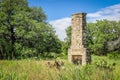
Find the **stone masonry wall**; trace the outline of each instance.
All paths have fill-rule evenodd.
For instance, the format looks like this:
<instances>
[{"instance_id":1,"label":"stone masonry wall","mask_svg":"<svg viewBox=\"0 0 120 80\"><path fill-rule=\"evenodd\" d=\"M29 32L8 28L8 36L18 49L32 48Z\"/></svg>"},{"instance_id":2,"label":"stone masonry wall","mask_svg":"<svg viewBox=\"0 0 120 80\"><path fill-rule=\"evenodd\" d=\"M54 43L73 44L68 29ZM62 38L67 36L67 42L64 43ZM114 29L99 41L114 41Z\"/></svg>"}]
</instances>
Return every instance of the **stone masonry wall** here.
<instances>
[{"instance_id":1,"label":"stone masonry wall","mask_svg":"<svg viewBox=\"0 0 120 80\"><path fill-rule=\"evenodd\" d=\"M77 62L77 65L80 61L80 64L85 65L90 62L91 62L91 57L88 49L86 45L86 29L85 31L86 25L86 13L76 13L78 14L73 14L72 17L72 28L71 41L71 45L69 50L68 51L68 59L71 63L72 62L76 64Z\"/></svg>"}]
</instances>

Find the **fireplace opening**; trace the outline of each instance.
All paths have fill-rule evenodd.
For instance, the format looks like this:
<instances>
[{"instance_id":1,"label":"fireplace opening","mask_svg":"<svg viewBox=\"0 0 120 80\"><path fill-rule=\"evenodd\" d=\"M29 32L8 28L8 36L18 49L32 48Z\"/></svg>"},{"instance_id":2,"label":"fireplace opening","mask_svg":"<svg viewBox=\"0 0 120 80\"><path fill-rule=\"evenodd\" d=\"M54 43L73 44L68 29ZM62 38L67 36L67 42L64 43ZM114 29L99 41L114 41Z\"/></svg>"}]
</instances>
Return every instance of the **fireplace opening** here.
<instances>
[{"instance_id":1,"label":"fireplace opening","mask_svg":"<svg viewBox=\"0 0 120 80\"><path fill-rule=\"evenodd\" d=\"M82 64L82 55L72 55L72 62L77 65L80 64Z\"/></svg>"}]
</instances>

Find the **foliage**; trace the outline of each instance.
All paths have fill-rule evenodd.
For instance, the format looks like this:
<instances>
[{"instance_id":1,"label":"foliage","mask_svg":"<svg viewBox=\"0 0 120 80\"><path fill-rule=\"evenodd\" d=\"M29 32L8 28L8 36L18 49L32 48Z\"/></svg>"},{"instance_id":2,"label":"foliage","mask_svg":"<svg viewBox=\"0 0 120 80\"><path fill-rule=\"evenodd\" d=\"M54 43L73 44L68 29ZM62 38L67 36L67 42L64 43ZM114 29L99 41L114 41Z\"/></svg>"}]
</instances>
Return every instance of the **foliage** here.
<instances>
[{"instance_id":1,"label":"foliage","mask_svg":"<svg viewBox=\"0 0 120 80\"><path fill-rule=\"evenodd\" d=\"M69 46L70 48L71 40L71 31L72 29L70 25L66 30L67 37L66 37L64 42L62 42L62 49L63 53L67 54L68 52Z\"/></svg>"},{"instance_id":2,"label":"foliage","mask_svg":"<svg viewBox=\"0 0 120 80\"><path fill-rule=\"evenodd\" d=\"M119 39L120 35L119 37L120 31L119 25L120 26L119 22L114 21L102 20L100 21L95 22L97 23L88 23L87 26L87 33L88 37L87 39L87 43L89 46L91 52L95 54L101 55L105 55L110 51L109 48L111 46L108 46L108 42L113 41L115 42L115 40ZM114 47L112 51L116 50L114 49ZM119 45L114 45L117 46Z\"/></svg>"},{"instance_id":3,"label":"foliage","mask_svg":"<svg viewBox=\"0 0 120 80\"><path fill-rule=\"evenodd\" d=\"M114 60L120 59L120 52L118 51L114 51L109 53L108 52L107 57L110 59L116 59Z\"/></svg>"},{"instance_id":4,"label":"foliage","mask_svg":"<svg viewBox=\"0 0 120 80\"><path fill-rule=\"evenodd\" d=\"M46 80L119 80L120 78L120 73L119 75L120 70L119 66L120 66L120 59L119 62L116 62L116 60L111 60L117 64L114 66L109 59L106 60L107 57L105 57L93 56L93 59L94 63L84 66L78 65L74 65L70 63L69 63L65 60L61 60L64 61L64 66L59 69L59 70L54 67L50 67L47 65L47 61L41 60L38 61L34 60L27 59L29 60L7 61L3 61L5 60L0 61L0 80L9 80L7 79L14 80ZM48 62L51 62L52 64L52 60ZM94 58L95 57L97 57L97 59ZM109 68L110 67L112 68Z\"/></svg>"},{"instance_id":5,"label":"foliage","mask_svg":"<svg viewBox=\"0 0 120 80\"><path fill-rule=\"evenodd\" d=\"M103 55L107 55L108 52L114 51L116 50L117 52L120 48L119 46L120 44L120 35L119 37L120 33L120 26L119 28L120 24L120 21L116 22L118 21L99 20L94 23L87 23L86 30L86 36L87 34L86 39L86 41L87 45L90 50L90 51L92 54ZM66 30L67 37L65 41L65 45L66 44L68 43L69 45L65 46L67 47L63 49L68 49L70 46L71 32L70 34L71 30L71 27L68 27Z\"/></svg>"},{"instance_id":6,"label":"foliage","mask_svg":"<svg viewBox=\"0 0 120 80\"><path fill-rule=\"evenodd\" d=\"M96 66L98 68L111 71L112 70L114 70L114 65L115 67L116 63L108 63L107 60L103 59L99 60L96 60L94 63Z\"/></svg>"},{"instance_id":7,"label":"foliage","mask_svg":"<svg viewBox=\"0 0 120 80\"><path fill-rule=\"evenodd\" d=\"M47 18L42 9L43 8L37 7L29 7L28 4L27 0L2 0L0 4L1 8L0 6L0 59L16 59L39 56L44 54L44 52L50 53L51 52L60 53L61 51L61 43L56 34L55 33L54 28L53 30L52 26L45 22L46 18Z\"/></svg>"}]
</instances>

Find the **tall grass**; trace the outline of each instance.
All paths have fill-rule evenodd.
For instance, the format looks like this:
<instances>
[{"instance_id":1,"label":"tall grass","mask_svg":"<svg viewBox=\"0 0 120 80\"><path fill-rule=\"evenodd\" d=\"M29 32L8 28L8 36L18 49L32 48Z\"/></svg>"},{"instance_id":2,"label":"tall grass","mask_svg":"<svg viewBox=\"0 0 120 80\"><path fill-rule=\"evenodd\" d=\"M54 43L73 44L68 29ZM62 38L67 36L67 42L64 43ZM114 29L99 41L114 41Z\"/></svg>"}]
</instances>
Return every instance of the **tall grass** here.
<instances>
[{"instance_id":1,"label":"tall grass","mask_svg":"<svg viewBox=\"0 0 120 80\"><path fill-rule=\"evenodd\" d=\"M34 60L28 60L12 61L0 61L0 80L120 80L120 67L119 63L116 62L116 65L111 68L113 68L112 70L103 66L102 67L95 64L94 65L95 61L100 60L106 59L106 57L93 57L93 63L89 65L84 66L78 65L74 65L70 63L68 63L65 59L64 63L65 61L65 64L63 68L62 66L60 70L56 69L56 67L49 68L49 66L48 66L46 61L42 60L38 61ZM116 61L112 61L108 60L107 58L108 63L110 61L110 63L114 62ZM107 65L105 66L109 66L111 65Z\"/></svg>"}]
</instances>

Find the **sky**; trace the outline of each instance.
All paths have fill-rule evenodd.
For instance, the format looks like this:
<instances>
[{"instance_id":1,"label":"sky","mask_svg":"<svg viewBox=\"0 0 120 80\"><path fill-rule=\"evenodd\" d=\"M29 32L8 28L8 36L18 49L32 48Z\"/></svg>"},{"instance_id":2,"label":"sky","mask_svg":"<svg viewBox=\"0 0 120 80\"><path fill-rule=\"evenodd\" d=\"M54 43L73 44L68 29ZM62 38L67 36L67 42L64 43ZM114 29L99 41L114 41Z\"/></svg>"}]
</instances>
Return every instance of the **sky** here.
<instances>
[{"instance_id":1,"label":"sky","mask_svg":"<svg viewBox=\"0 0 120 80\"><path fill-rule=\"evenodd\" d=\"M83 12L87 13L87 22L95 22L96 20L100 20L105 19L119 21L120 19L120 0L28 0L29 4L29 6L33 6L42 7L42 8L44 12L47 16L47 22L53 26L55 28L56 32L56 33L61 40L65 40L64 39L66 36L65 29L69 26L71 25L71 15L77 13Z\"/></svg>"}]
</instances>

